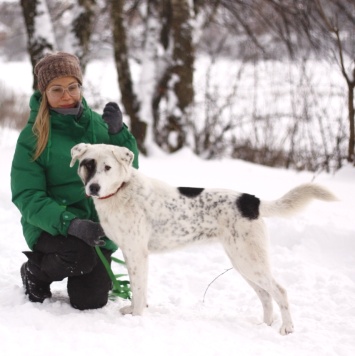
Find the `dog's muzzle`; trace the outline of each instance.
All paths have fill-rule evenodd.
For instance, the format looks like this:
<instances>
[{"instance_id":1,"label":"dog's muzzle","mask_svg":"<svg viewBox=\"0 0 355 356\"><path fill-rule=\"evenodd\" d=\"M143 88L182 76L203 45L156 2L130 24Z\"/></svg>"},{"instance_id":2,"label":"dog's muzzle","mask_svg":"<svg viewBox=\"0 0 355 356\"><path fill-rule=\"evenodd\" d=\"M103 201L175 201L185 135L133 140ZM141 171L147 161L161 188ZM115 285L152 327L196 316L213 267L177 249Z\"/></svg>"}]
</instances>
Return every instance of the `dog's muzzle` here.
<instances>
[{"instance_id":1,"label":"dog's muzzle","mask_svg":"<svg viewBox=\"0 0 355 356\"><path fill-rule=\"evenodd\" d=\"M94 184L90 184L89 189L90 195L93 196L98 196L99 194L100 189L100 185L96 183L92 183Z\"/></svg>"}]
</instances>

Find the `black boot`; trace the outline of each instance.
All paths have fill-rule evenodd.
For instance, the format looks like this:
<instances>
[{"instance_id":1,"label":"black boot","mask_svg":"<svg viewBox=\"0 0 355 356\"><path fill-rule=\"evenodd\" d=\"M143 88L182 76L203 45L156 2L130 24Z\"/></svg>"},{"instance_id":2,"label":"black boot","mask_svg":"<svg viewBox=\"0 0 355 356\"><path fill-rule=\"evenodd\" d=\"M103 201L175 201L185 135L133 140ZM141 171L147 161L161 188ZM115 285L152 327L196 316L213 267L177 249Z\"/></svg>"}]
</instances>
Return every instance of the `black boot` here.
<instances>
[{"instance_id":1,"label":"black boot","mask_svg":"<svg viewBox=\"0 0 355 356\"><path fill-rule=\"evenodd\" d=\"M50 289L50 284L37 279L31 270L31 265L28 261L21 266L20 272L23 284L25 288L25 294L28 294L30 301L42 303L46 298L50 298L52 295Z\"/></svg>"}]
</instances>

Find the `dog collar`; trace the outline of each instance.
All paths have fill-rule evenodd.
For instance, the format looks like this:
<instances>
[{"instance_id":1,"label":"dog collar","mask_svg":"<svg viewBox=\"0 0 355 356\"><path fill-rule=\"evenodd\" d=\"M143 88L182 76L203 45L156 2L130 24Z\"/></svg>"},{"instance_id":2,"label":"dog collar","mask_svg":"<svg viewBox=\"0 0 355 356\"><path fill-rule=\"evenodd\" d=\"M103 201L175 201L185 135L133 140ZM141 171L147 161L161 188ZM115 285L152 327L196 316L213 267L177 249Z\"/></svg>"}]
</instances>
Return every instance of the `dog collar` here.
<instances>
[{"instance_id":1,"label":"dog collar","mask_svg":"<svg viewBox=\"0 0 355 356\"><path fill-rule=\"evenodd\" d=\"M100 200L108 199L109 198L113 196L124 186L125 182L123 182L114 193L108 195L103 197L97 198Z\"/></svg>"}]
</instances>

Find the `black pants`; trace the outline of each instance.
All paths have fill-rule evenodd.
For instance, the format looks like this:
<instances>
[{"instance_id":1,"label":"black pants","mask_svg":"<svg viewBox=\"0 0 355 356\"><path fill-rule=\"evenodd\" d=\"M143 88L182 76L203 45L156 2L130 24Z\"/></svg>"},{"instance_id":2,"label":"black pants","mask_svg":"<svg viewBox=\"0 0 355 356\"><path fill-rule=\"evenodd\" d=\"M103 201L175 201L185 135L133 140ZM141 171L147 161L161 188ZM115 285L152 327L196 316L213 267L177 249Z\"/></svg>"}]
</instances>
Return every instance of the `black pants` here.
<instances>
[{"instance_id":1,"label":"black pants","mask_svg":"<svg viewBox=\"0 0 355 356\"><path fill-rule=\"evenodd\" d=\"M88 309L94 309L102 307L108 302L108 294L111 288L111 281L105 268L94 248L88 245L81 240L73 236L53 236L47 233L42 233L34 248L34 252L30 253L26 253L29 259L28 263L32 273L39 281L50 284L54 281L60 281L67 277L68 279L67 288L70 302L73 307L81 310ZM112 251L102 249L103 254L110 264Z\"/></svg>"}]
</instances>

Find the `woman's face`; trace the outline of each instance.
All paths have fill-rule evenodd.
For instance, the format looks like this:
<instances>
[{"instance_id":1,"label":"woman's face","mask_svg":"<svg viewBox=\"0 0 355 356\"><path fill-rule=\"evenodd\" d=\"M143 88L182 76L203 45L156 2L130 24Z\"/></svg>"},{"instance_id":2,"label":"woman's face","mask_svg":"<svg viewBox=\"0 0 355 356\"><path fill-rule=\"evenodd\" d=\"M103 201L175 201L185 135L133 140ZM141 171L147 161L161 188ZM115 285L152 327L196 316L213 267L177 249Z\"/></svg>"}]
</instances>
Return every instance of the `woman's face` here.
<instances>
[{"instance_id":1,"label":"woman's face","mask_svg":"<svg viewBox=\"0 0 355 356\"><path fill-rule=\"evenodd\" d=\"M81 91L80 86L76 78L72 77L62 77L54 79L50 82L46 89L46 94L50 107L55 108L71 108L76 107L79 100L81 96Z\"/></svg>"}]
</instances>

